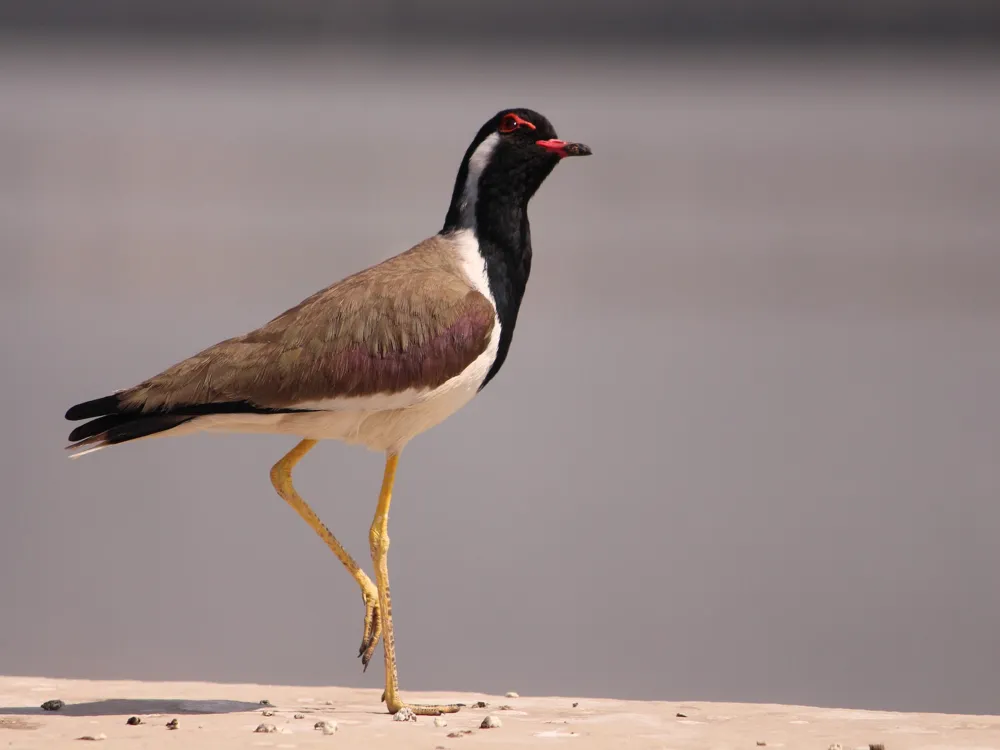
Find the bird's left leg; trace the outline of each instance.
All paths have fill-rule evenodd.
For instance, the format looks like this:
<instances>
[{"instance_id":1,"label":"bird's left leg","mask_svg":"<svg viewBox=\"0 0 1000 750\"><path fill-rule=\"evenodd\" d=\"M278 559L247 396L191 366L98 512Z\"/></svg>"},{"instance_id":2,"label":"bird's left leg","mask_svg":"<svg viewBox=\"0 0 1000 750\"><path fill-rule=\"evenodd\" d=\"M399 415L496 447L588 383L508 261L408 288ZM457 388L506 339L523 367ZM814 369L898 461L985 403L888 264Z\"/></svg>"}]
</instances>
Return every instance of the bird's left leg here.
<instances>
[{"instance_id":1,"label":"bird's left leg","mask_svg":"<svg viewBox=\"0 0 1000 750\"><path fill-rule=\"evenodd\" d=\"M312 509L301 497L293 486L292 477L292 470L305 454L316 445L317 440L307 439L301 441L272 468L271 473L272 484L277 492L323 540L334 553L361 588L365 609L362 644L359 653L365 670L380 638L382 626L378 606L379 598L375 585Z\"/></svg>"},{"instance_id":2,"label":"bird's left leg","mask_svg":"<svg viewBox=\"0 0 1000 750\"><path fill-rule=\"evenodd\" d=\"M387 552L389 547L388 524L388 515L399 453L388 453L382 486L375 516L370 529L369 539L379 597L379 608L382 621L382 639L385 658L386 686L383 698L390 713L394 714L405 707L420 715L436 715L456 712L462 707L458 704L446 705L419 705L403 703L399 695L394 645L394 637L387 563Z\"/></svg>"}]
</instances>

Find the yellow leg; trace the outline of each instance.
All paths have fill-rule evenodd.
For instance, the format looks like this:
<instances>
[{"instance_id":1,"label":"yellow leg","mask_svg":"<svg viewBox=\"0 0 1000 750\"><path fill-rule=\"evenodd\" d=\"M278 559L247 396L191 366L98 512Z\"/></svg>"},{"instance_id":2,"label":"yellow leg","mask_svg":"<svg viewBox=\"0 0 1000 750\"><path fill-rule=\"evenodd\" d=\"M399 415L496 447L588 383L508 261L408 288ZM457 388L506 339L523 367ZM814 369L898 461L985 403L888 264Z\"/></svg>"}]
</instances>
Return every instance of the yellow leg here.
<instances>
[{"instance_id":1,"label":"yellow leg","mask_svg":"<svg viewBox=\"0 0 1000 750\"><path fill-rule=\"evenodd\" d=\"M270 474L272 483L277 492L323 540L342 563L361 588L365 607L365 615L363 637L359 654L366 669L377 644L382 630L382 621L379 610L379 597L376 586L297 492L292 484L292 470L301 458L314 447L317 441L307 439L301 441L272 468Z\"/></svg>"},{"instance_id":2,"label":"yellow leg","mask_svg":"<svg viewBox=\"0 0 1000 750\"><path fill-rule=\"evenodd\" d=\"M390 713L394 714L404 707L419 715L438 715L442 713L453 713L460 709L461 705L418 705L402 703L399 695L394 646L394 640L387 560L387 553L390 542L387 529L388 525L388 516L395 474L398 462L398 453L388 453L383 481L375 516L370 529L369 539L379 598L379 607L382 614L383 644L385 658L386 686L383 698Z\"/></svg>"}]
</instances>

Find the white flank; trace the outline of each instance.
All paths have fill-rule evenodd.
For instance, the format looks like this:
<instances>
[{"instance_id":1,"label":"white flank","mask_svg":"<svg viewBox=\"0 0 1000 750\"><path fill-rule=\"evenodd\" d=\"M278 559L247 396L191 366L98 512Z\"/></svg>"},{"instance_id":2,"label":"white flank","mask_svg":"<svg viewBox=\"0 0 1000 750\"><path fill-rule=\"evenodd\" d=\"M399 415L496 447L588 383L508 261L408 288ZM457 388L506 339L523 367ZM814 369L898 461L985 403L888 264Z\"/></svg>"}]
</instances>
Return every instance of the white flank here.
<instances>
[{"instance_id":1,"label":"white flank","mask_svg":"<svg viewBox=\"0 0 1000 750\"><path fill-rule=\"evenodd\" d=\"M475 230L476 225L475 212L478 194L478 186L480 177L488 164L499 141L500 137L498 133L493 133L484 139L470 156L465 188L460 206L462 217L462 226Z\"/></svg>"}]
</instances>

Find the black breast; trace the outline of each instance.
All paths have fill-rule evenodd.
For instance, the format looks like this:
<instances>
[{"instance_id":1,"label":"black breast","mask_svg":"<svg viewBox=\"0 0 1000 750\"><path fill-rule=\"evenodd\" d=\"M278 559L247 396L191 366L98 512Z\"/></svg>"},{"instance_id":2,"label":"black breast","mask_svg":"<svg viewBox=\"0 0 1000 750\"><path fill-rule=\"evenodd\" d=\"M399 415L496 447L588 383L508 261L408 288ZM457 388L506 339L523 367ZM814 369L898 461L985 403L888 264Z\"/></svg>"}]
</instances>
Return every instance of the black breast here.
<instances>
[{"instance_id":1,"label":"black breast","mask_svg":"<svg viewBox=\"0 0 1000 750\"><path fill-rule=\"evenodd\" d=\"M518 314L530 271L532 255L528 218L524 214L518 229L504 237L491 230L489 225L479 227L479 246L486 263L487 276L500 323L500 339L496 359L479 389L484 388L500 370L507 356L512 340Z\"/></svg>"}]
</instances>

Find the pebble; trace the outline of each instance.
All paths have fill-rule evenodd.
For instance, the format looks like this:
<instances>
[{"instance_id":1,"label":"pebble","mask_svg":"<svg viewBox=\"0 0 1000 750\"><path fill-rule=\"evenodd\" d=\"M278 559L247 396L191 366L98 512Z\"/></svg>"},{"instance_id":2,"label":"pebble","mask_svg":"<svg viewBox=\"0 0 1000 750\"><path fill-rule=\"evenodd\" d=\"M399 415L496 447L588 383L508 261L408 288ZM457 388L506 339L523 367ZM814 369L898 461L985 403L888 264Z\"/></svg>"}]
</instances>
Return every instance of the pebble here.
<instances>
[{"instance_id":1,"label":"pebble","mask_svg":"<svg viewBox=\"0 0 1000 750\"><path fill-rule=\"evenodd\" d=\"M261 713L265 717L270 717L274 715L274 711L266 710Z\"/></svg>"},{"instance_id":2,"label":"pebble","mask_svg":"<svg viewBox=\"0 0 1000 750\"><path fill-rule=\"evenodd\" d=\"M572 707L575 708L579 706L579 702L574 702L573 704L572 702Z\"/></svg>"},{"instance_id":3,"label":"pebble","mask_svg":"<svg viewBox=\"0 0 1000 750\"><path fill-rule=\"evenodd\" d=\"M885 750L885 745L880 743L876 744L872 743L874 744L869 744L869 750Z\"/></svg>"},{"instance_id":4,"label":"pebble","mask_svg":"<svg viewBox=\"0 0 1000 750\"><path fill-rule=\"evenodd\" d=\"M41 704L41 708L46 711L57 711L63 708L66 704L61 700L55 699L44 702L45 703Z\"/></svg>"},{"instance_id":5,"label":"pebble","mask_svg":"<svg viewBox=\"0 0 1000 750\"><path fill-rule=\"evenodd\" d=\"M412 710L406 707L403 707L393 715L393 720L398 722L417 721L417 717Z\"/></svg>"},{"instance_id":6,"label":"pebble","mask_svg":"<svg viewBox=\"0 0 1000 750\"><path fill-rule=\"evenodd\" d=\"M497 710L504 711L513 710L513 707L509 705L504 704L497 707Z\"/></svg>"},{"instance_id":7,"label":"pebble","mask_svg":"<svg viewBox=\"0 0 1000 750\"><path fill-rule=\"evenodd\" d=\"M487 715L483 720L479 728L485 729L500 728L502 725L500 720L495 716L491 715Z\"/></svg>"},{"instance_id":8,"label":"pebble","mask_svg":"<svg viewBox=\"0 0 1000 750\"><path fill-rule=\"evenodd\" d=\"M680 718L687 718L687 715L683 713L679 712L678 711L675 715L675 717Z\"/></svg>"},{"instance_id":9,"label":"pebble","mask_svg":"<svg viewBox=\"0 0 1000 750\"><path fill-rule=\"evenodd\" d=\"M96 735L85 735L78 738L79 740L90 741L102 741L108 739L105 733L100 733Z\"/></svg>"},{"instance_id":10,"label":"pebble","mask_svg":"<svg viewBox=\"0 0 1000 750\"><path fill-rule=\"evenodd\" d=\"M253 732L258 733L273 733L277 732L277 727L273 724L260 723Z\"/></svg>"},{"instance_id":11,"label":"pebble","mask_svg":"<svg viewBox=\"0 0 1000 750\"><path fill-rule=\"evenodd\" d=\"M477 701L476 703L472 704L471 708L478 709L484 709L488 707L487 703L483 701Z\"/></svg>"},{"instance_id":12,"label":"pebble","mask_svg":"<svg viewBox=\"0 0 1000 750\"><path fill-rule=\"evenodd\" d=\"M295 719L304 719L305 715L301 713L297 713L292 717Z\"/></svg>"},{"instance_id":13,"label":"pebble","mask_svg":"<svg viewBox=\"0 0 1000 750\"><path fill-rule=\"evenodd\" d=\"M460 730L451 732L446 736L449 738L459 738L466 735L473 734L472 730L466 730Z\"/></svg>"},{"instance_id":14,"label":"pebble","mask_svg":"<svg viewBox=\"0 0 1000 750\"><path fill-rule=\"evenodd\" d=\"M518 693L513 691L510 691L505 694L505 698L512 699L518 698L520 697Z\"/></svg>"},{"instance_id":15,"label":"pebble","mask_svg":"<svg viewBox=\"0 0 1000 750\"><path fill-rule=\"evenodd\" d=\"M328 720L317 721L313 729L320 730L325 735L330 735L338 731L338 726L336 721Z\"/></svg>"},{"instance_id":16,"label":"pebble","mask_svg":"<svg viewBox=\"0 0 1000 750\"><path fill-rule=\"evenodd\" d=\"M174 718L167 722L166 727L170 730L174 730L178 729L179 724L178 719Z\"/></svg>"},{"instance_id":17,"label":"pebble","mask_svg":"<svg viewBox=\"0 0 1000 750\"><path fill-rule=\"evenodd\" d=\"M756 745L759 747L763 747L767 745L766 741L757 740Z\"/></svg>"},{"instance_id":18,"label":"pebble","mask_svg":"<svg viewBox=\"0 0 1000 750\"><path fill-rule=\"evenodd\" d=\"M267 699L263 699L259 701L259 705L266 706L272 706L271 702Z\"/></svg>"},{"instance_id":19,"label":"pebble","mask_svg":"<svg viewBox=\"0 0 1000 750\"><path fill-rule=\"evenodd\" d=\"M835 743L837 742L833 743L829 746L828 750L843 750L843 747L841 743Z\"/></svg>"},{"instance_id":20,"label":"pebble","mask_svg":"<svg viewBox=\"0 0 1000 750\"><path fill-rule=\"evenodd\" d=\"M447 722L444 718L439 716L434 719L434 726L439 728L447 726Z\"/></svg>"},{"instance_id":21,"label":"pebble","mask_svg":"<svg viewBox=\"0 0 1000 750\"><path fill-rule=\"evenodd\" d=\"M141 718L137 716L133 716L126 720L127 725L133 726L141 724L142 722Z\"/></svg>"}]
</instances>

